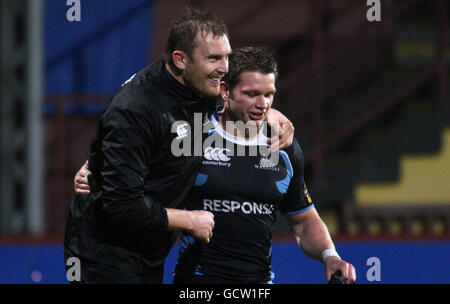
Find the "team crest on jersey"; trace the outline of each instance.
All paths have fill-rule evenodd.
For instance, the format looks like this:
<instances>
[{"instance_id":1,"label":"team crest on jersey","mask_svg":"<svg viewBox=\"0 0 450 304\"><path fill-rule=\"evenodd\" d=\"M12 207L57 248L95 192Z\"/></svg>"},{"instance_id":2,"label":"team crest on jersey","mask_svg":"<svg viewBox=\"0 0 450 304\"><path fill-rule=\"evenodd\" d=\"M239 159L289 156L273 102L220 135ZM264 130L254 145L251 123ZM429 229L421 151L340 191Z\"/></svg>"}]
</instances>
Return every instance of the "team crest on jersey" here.
<instances>
[{"instance_id":1,"label":"team crest on jersey","mask_svg":"<svg viewBox=\"0 0 450 304\"><path fill-rule=\"evenodd\" d=\"M177 139L181 139L187 136L188 134L188 127L189 127L188 123L183 123L179 125L178 125L176 129L177 137Z\"/></svg>"},{"instance_id":2,"label":"team crest on jersey","mask_svg":"<svg viewBox=\"0 0 450 304\"><path fill-rule=\"evenodd\" d=\"M279 171L279 169L276 165L276 164L271 161L268 157L261 157L259 163L260 164L255 164L255 168L258 169L263 169L275 171Z\"/></svg>"}]
</instances>

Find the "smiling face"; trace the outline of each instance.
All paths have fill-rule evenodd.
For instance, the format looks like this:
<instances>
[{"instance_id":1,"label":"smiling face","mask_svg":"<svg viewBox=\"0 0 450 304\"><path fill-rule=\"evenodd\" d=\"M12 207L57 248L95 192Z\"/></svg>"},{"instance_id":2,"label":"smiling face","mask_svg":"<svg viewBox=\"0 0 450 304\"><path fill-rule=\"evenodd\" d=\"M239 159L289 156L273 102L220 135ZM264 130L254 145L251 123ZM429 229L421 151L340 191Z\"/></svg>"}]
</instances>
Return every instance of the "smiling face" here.
<instances>
[{"instance_id":1,"label":"smiling face","mask_svg":"<svg viewBox=\"0 0 450 304\"><path fill-rule=\"evenodd\" d=\"M228 57L231 52L231 49L227 35L215 36L211 33L203 34L203 35L199 32L196 37L196 46L193 50L191 56L184 54L183 71L181 75L181 82L187 86L200 94L211 97L219 95L220 90L220 82L222 78L228 71Z\"/></svg>"},{"instance_id":2,"label":"smiling face","mask_svg":"<svg viewBox=\"0 0 450 304\"><path fill-rule=\"evenodd\" d=\"M276 90L275 85L275 80L276 78L274 73L265 74L257 71L246 71L240 74L238 83L234 87L230 93L225 83L221 83L221 95L225 103L225 115L227 120L247 122L255 122L258 126L264 120L267 112L272 104L274 96Z\"/></svg>"}]
</instances>

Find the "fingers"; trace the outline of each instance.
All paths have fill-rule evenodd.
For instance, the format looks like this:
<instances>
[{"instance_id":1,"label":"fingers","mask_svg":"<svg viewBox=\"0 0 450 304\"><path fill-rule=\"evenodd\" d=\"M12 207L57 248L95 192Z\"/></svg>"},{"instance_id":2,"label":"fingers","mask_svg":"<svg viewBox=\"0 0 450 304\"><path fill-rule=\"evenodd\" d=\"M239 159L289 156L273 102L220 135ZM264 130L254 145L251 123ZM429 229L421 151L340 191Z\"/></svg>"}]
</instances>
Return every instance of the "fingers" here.
<instances>
[{"instance_id":1,"label":"fingers","mask_svg":"<svg viewBox=\"0 0 450 304\"><path fill-rule=\"evenodd\" d=\"M214 216L215 215L211 212L210 211L198 210L197 212L201 213L202 215L202 216L206 217L206 218L211 220L212 224L213 227L214 225L214 220L213 222Z\"/></svg>"},{"instance_id":2,"label":"fingers","mask_svg":"<svg viewBox=\"0 0 450 304\"><path fill-rule=\"evenodd\" d=\"M88 190L88 191L90 190L90 186L86 184L82 183L77 183L75 186L76 189L84 190Z\"/></svg>"},{"instance_id":3,"label":"fingers","mask_svg":"<svg viewBox=\"0 0 450 304\"><path fill-rule=\"evenodd\" d=\"M276 136L274 136L268 140L268 144L270 145L268 148L269 152L278 151L280 150L280 138L277 134Z\"/></svg>"},{"instance_id":4,"label":"fingers","mask_svg":"<svg viewBox=\"0 0 450 304\"><path fill-rule=\"evenodd\" d=\"M344 262L344 264L343 266L338 269L340 269L342 273L342 277L345 281L347 283L354 283L356 280L356 273L355 269L352 264L351 264Z\"/></svg>"},{"instance_id":5,"label":"fingers","mask_svg":"<svg viewBox=\"0 0 450 304\"><path fill-rule=\"evenodd\" d=\"M341 275L343 280L346 282L348 281L348 272L349 274L348 268L348 264L344 264L338 269L341 270Z\"/></svg>"},{"instance_id":6,"label":"fingers","mask_svg":"<svg viewBox=\"0 0 450 304\"><path fill-rule=\"evenodd\" d=\"M213 234L212 230L208 235L206 239L205 240L206 243L209 243L213 235Z\"/></svg>"},{"instance_id":7,"label":"fingers","mask_svg":"<svg viewBox=\"0 0 450 304\"><path fill-rule=\"evenodd\" d=\"M356 271L353 265L349 264L349 271L347 279L348 284L349 283L355 283L356 281Z\"/></svg>"},{"instance_id":8,"label":"fingers","mask_svg":"<svg viewBox=\"0 0 450 304\"><path fill-rule=\"evenodd\" d=\"M329 256L331 257L326 258L325 263L325 269L327 283L331 278L331 277L336 271L342 267L342 263L343 261L337 257L333 256Z\"/></svg>"},{"instance_id":9,"label":"fingers","mask_svg":"<svg viewBox=\"0 0 450 304\"><path fill-rule=\"evenodd\" d=\"M90 186L87 184L81 183L76 181L74 189L76 194L86 194L90 193Z\"/></svg>"},{"instance_id":10,"label":"fingers","mask_svg":"<svg viewBox=\"0 0 450 304\"><path fill-rule=\"evenodd\" d=\"M280 132L280 140L279 149L281 150L286 148L292 145L294 134L294 128L293 124L289 121L286 122L282 124L282 132Z\"/></svg>"},{"instance_id":11,"label":"fingers","mask_svg":"<svg viewBox=\"0 0 450 304\"><path fill-rule=\"evenodd\" d=\"M327 282L331 279L331 275L335 273L338 269L339 271L340 269L342 278L344 279L346 283L355 283L356 281L356 271L353 265L349 263L339 259L333 257L329 257L326 261L326 267L325 269Z\"/></svg>"},{"instance_id":12,"label":"fingers","mask_svg":"<svg viewBox=\"0 0 450 304\"><path fill-rule=\"evenodd\" d=\"M280 135L281 132L283 132L283 130L282 126L279 121L274 121L276 122L269 122L271 130L274 133L272 134Z\"/></svg>"},{"instance_id":13,"label":"fingers","mask_svg":"<svg viewBox=\"0 0 450 304\"><path fill-rule=\"evenodd\" d=\"M87 160L76 174L74 178L74 190L76 194L86 194L90 193L90 187L88 181L88 175L92 173L88 170L88 162Z\"/></svg>"},{"instance_id":14,"label":"fingers","mask_svg":"<svg viewBox=\"0 0 450 304\"><path fill-rule=\"evenodd\" d=\"M268 141L269 146L268 149L271 152L280 150L280 140L282 139L284 130L282 129L281 125L277 122L271 125L272 131L275 135L271 137Z\"/></svg>"},{"instance_id":15,"label":"fingers","mask_svg":"<svg viewBox=\"0 0 450 304\"><path fill-rule=\"evenodd\" d=\"M195 215L194 223L195 225L193 230L192 228L191 234L196 238L206 242L207 243L209 243L213 235L212 231L214 227L214 216L211 212L207 211L199 210L195 210L197 211L192 211Z\"/></svg>"},{"instance_id":16,"label":"fingers","mask_svg":"<svg viewBox=\"0 0 450 304\"><path fill-rule=\"evenodd\" d=\"M293 125L290 121L285 121L280 127L278 124L274 124L275 125L271 126L273 130L275 130L276 135L271 138L268 142L271 146L267 150L272 151L282 150L288 147L293 144L294 131L295 129ZM279 127L273 127L277 126Z\"/></svg>"},{"instance_id":17,"label":"fingers","mask_svg":"<svg viewBox=\"0 0 450 304\"><path fill-rule=\"evenodd\" d=\"M342 272L342 276L344 280L348 283L354 283L356 280L356 273L355 269L352 264L346 262L345 261L343 266L339 268Z\"/></svg>"},{"instance_id":18,"label":"fingers","mask_svg":"<svg viewBox=\"0 0 450 304\"><path fill-rule=\"evenodd\" d=\"M90 192L90 190L85 190L77 188L78 189L75 189L76 194L89 194Z\"/></svg>"},{"instance_id":19,"label":"fingers","mask_svg":"<svg viewBox=\"0 0 450 304\"><path fill-rule=\"evenodd\" d=\"M75 188L81 190L85 190L90 191L90 186L88 184L80 183L76 183Z\"/></svg>"},{"instance_id":20,"label":"fingers","mask_svg":"<svg viewBox=\"0 0 450 304\"><path fill-rule=\"evenodd\" d=\"M215 223L213 219L214 215L212 213L208 212L209 213L208 215L210 219L207 224L208 224L207 228L206 229L205 234L207 234L205 241L207 243L209 243L213 235L213 231L212 231L214 227Z\"/></svg>"},{"instance_id":21,"label":"fingers","mask_svg":"<svg viewBox=\"0 0 450 304\"><path fill-rule=\"evenodd\" d=\"M326 271L326 281L329 282L331 278L331 276L334 272L330 269L327 267L325 273Z\"/></svg>"}]
</instances>

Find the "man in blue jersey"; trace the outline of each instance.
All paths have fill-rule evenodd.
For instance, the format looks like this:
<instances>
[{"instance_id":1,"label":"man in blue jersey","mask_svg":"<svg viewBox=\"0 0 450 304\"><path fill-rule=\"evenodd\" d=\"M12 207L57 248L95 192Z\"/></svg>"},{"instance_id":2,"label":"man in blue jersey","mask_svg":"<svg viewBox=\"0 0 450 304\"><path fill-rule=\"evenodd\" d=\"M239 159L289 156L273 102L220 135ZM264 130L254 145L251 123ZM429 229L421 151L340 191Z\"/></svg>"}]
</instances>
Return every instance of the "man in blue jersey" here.
<instances>
[{"instance_id":1,"label":"man in blue jersey","mask_svg":"<svg viewBox=\"0 0 450 304\"><path fill-rule=\"evenodd\" d=\"M185 201L187 210L204 210L214 213L215 226L209 244L198 240L183 232L180 247L180 254L174 275L174 283L270 283L274 277L271 268L272 253L271 248L273 226L275 222L275 211L279 210L283 213L300 247L307 255L324 263L327 282L339 268L345 281L353 283L356 279L355 269L352 265L340 259L327 229L313 205L304 182L302 151L296 139L289 148L267 155L267 140L270 131L264 121L267 112L271 107L276 90L277 66L272 56L266 49L250 47L236 50L229 56L229 72L221 84L220 93L225 105L216 109L207 121L210 125L209 137L203 143L203 161L195 181Z\"/></svg>"}]
</instances>

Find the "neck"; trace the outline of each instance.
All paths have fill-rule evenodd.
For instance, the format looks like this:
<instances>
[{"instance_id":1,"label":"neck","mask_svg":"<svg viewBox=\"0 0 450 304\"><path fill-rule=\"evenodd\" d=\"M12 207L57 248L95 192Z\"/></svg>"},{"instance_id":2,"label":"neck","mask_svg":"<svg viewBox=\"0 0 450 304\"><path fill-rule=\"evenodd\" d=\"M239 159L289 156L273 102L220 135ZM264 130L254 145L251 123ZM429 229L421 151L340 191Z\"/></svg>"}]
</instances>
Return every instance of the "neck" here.
<instances>
[{"instance_id":1,"label":"neck","mask_svg":"<svg viewBox=\"0 0 450 304\"><path fill-rule=\"evenodd\" d=\"M260 130L260 125L257 123L248 123L244 124L243 122L238 120L234 118L232 114L229 110L225 109L224 113L219 114L219 122L224 130L228 133L234 136L249 139L253 138L257 136Z\"/></svg>"},{"instance_id":2,"label":"neck","mask_svg":"<svg viewBox=\"0 0 450 304\"><path fill-rule=\"evenodd\" d=\"M187 86L182 76L181 77L181 73L180 75L176 75L176 74L172 69L169 64L165 63L166 70L170 73L172 77L182 84L183 86L187 87Z\"/></svg>"},{"instance_id":3,"label":"neck","mask_svg":"<svg viewBox=\"0 0 450 304\"><path fill-rule=\"evenodd\" d=\"M207 99L211 98L212 99L214 97L209 97L205 95L199 91L193 86L188 83L182 75L183 74L177 75L176 74L170 66L169 64L165 63L165 66L167 70L171 75L171 76L185 87L195 94L201 97L206 97Z\"/></svg>"}]
</instances>

